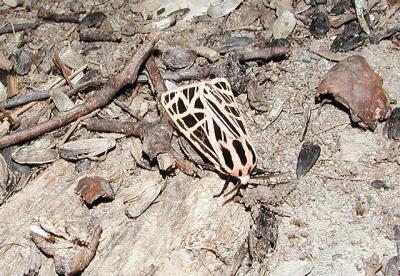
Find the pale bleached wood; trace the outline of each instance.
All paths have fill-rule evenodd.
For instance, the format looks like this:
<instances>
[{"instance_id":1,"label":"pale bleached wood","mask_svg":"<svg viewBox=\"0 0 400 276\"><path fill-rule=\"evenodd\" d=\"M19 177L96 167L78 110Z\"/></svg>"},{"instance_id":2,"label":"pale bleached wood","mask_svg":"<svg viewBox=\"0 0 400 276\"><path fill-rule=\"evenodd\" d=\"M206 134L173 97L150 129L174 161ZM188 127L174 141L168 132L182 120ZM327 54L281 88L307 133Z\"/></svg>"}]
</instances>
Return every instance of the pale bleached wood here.
<instances>
[{"instance_id":1,"label":"pale bleached wood","mask_svg":"<svg viewBox=\"0 0 400 276\"><path fill-rule=\"evenodd\" d=\"M136 220L128 219L124 213L123 195L125 190L135 185L139 188L146 180L165 181L155 172L142 172L140 176L125 174L123 169L115 166L108 170L106 165L95 167L85 174L101 174L109 179L115 178L113 184L118 194L113 202L101 204L89 210L74 191L79 178L83 176L75 171L73 164L65 161L58 161L41 173L37 178L0 208L0 256L0 275L21 275L29 259L30 247L32 243L29 237L29 225L35 222L35 216L53 217L69 219L74 218L92 219L99 222L103 229L96 256L82 275L144 275L155 271L157 275L201 275L226 273L230 266L225 264L206 248L215 248L231 265L235 254L245 239L250 226L250 216L240 204L230 202L223 205L225 198L213 198L213 194L217 193L224 183L215 173L200 179L193 179L181 174L168 180L165 190L149 208ZM42 256L42 266L39 275L54 275L53 259ZM124 183L119 190L117 187L122 179ZM15 244L8 246L4 244Z\"/></svg>"}]
</instances>

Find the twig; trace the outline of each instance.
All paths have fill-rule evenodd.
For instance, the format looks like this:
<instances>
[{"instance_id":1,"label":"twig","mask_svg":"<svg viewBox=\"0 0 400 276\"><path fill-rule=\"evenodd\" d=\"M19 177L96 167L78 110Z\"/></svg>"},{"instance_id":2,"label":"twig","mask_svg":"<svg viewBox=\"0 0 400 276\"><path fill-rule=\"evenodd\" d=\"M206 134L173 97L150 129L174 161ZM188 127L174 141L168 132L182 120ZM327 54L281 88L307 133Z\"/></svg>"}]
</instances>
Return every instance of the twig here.
<instances>
[{"instance_id":1,"label":"twig","mask_svg":"<svg viewBox=\"0 0 400 276\"><path fill-rule=\"evenodd\" d=\"M15 7L17 8L12 8L1 10L0 11L0 15L9 13L14 12L24 11L27 9L23 7Z\"/></svg>"},{"instance_id":2,"label":"twig","mask_svg":"<svg viewBox=\"0 0 400 276\"><path fill-rule=\"evenodd\" d=\"M314 135L318 135L324 133L325 133L334 129L341 126L346 126L346 127L350 124L348 123L341 123L336 125L335 125L331 127L330 127L327 129L322 130L314 134Z\"/></svg>"},{"instance_id":3,"label":"twig","mask_svg":"<svg viewBox=\"0 0 400 276\"><path fill-rule=\"evenodd\" d=\"M374 44L378 44L381 40L400 34L400 27L394 27L389 29L383 30L376 30L370 37L370 42Z\"/></svg>"},{"instance_id":4,"label":"twig","mask_svg":"<svg viewBox=\"0 0 400 276\"><path fill-rule=\"evenodd\" d=\"M19 109L13 112L12 115L14 117L15 117L23 113L28 110L38 102L30 102Z\"/></svg>"},{"instance_id":5,"label":"twig","mask_svg":"<svg viewBox=\"0 0 400 276\"><path fill-rule=\"evenodd\" d=\"M134 113L130 107L123 102L118 100L114 100L114 103L131 116L136 119L139 120L139 119Z\"/></svg>"},{"instance_id":6,"label":"twig","mask_svg":"<svg viewBox=\"0 0 400 276\"><path fill-rule=\"evenodd\" d=\"M283 44L281 45L275 45L271 47L267 47L258 49L248 50L244 52L239 55L239 61L244 62L242 61L261 60L269 60L275 57L279 57L284 56L289 53L290 49L289 45L288 44L284 45Z\"/></svg>"},{"instance_id":7,"label":"twig","mask_svg":"<svg viewBox=\"0 0 400 276\"><path fill-rule=\"evenodd\" d=\"M19 93L18 86L18 82L17 78L15 74L8 74L7 77L7 95L9 98L13 97Z\"/></svg>"},{"instance_id":8,"label":"twig","mask_svg":"<svg viewBox=\"0 0 400 276\"><path fill-rule=\"evenodd\" d=\"M113 32L109 32L98 30L99 29L93 30L86 30L86 29L80 31L79 36L80 41L89 42L101 41L120 42L122 38L119 34L114 34Z\"/></svg>"},{"instance_id":9,"label":"twig","mask_svg":"<svg viewBox=\"0 0 400 276\"><path fill-rule=\"evenodd\" d=\"M141 65L145 61L159 37L160 33L156 31L148 35L142 45L138 49L132 58L122 71L114 77L108 80L104 86L93 96L86 102L77 106L69 111L54 117L54 118L45 122L36 125L30 128L19 131L6 136L0 137L0 148L2 148L32 139L36 137L65 125L108 104L119 90L128 83L136 79Z\"/></svg>"},{"instance_id":10,"label":"twig","mask_svg":"<svg viewBox=\"0 0 400 276\"><path fill-rule=\"evenodd\" d=\"M0 35L7 33L10 33L22 31L26 29L34 29L38 27L41 23L40 21L33 21L35 22L30 22L18 24L14 24L11 26L6 26L0 29Z\"/></svg>"},{"instance_id":11,"label":"twig","mask_svg":"<svg viewBox=\"0 0 400 276\"><path fill-rule=\"evenodd\" d=\"M148 72L150 79L154 89L157 94L156 97L158 101L158 103L162 93L167 91L163 78L158 68L154 58L153 56L150 56L146 63L146 68Z\"/></svg>"},{"instance_id":12,"label":"twig","mask_svg":"<svg viewBox=\"0 0 400 276\"><path fill-rule=\"evenodd\" d=\"M303 130L300 139L301 142L304 141L308 128L310 122L311 116L311 111L310 107L306 107L304 113L304 119Z\"/></svg>"},{"instance_id":13,"label":"twig","mask_svg":"<svg viewBox=\"0 0 400 276\"><path fill-rule=\"evenodd\" d=\"M157 102L159 111L160 111L162 118L162 124L168 125L167 131L171 134L170 137L172 136L172 126L168 123L168 119L166 115L165 114L164 110L160 105L160 100L161 94L167 90L163 79L153 56L150 56L146 63L146 68L153 87L156 93Z\"/></svg>"},{"instance_id":14,"label":"twig","mask_svg":"<svg viewBox=\"0 0 400 276\"><path fill-rule=\"evenodd\" d=\"M56 54L53 57L53 62L61 72L70 89L73 89L74 87L69 77L71 74L71 70L68 69L63 63L58 53L54 53Z\"/></svg>"},{"instance_id":15,"label":"twig","mask_svg":"<svg viewBox=\"0 0 400 276\"><path fill-rule=\"evenodd\" d=\"M95 131L103 132L120 133L137 137L141 136L140 135L140 124L139 122L127 121L109 120L105 119L96 119L92 118L94 119L89 119L82 122L82 126L83 124L88 130Z\"/></svg>"},{"instance_id":16,"label":"twig","mask_svg":"<svg viewBox=\"0 0 400 276\"><path fill-rule=\"evenodd\" d=\"M46 20L60 23L64 22L71 23L78 23L80 22L79 17L79 15L73 14L58 14L50 11L43 8L39 8L38 11L37 15L38 17Z\"/></svg>"},{"instance_id":17,"label":"twig","mask_svg":"<svg viewBox=\"0 0 400 276\"><path fill-rule=\"evenodd\" d=\"M104 82L104 81L97 79L93 79L76 86L75 88L68 91L66 93L67 96L70 97L89 88L92 88L101 86Z\"/></svg>"},{"instance_id":18,"label":"twig","mask_svg":"<svg viewBox=\"0 0 400 276\"><path fill-rule=\"evenodd\" d=\"M53 81L55 82L51 83L47 88L49 88L47 89L60 87L65 84L66 84L66 80L64 78L58 77ZM69 76L71 80L72 79L75 78L79 73L84 71L87 68L88 64L84 64L83 66L79 68L75 71Z\"/></svg>"},{"instance_id":19,"label":"twig","mask_svg":"<svg viewBox=\"0 0 400 276\"><path fill-rule=\"evenodd\" d=\"M4 115L8 120L11 125L15 124L16 121L15 120L10 113L5 110L4 108L0 107L0 113L4 114Z\"/></svg>"},{"instance_id":20,"label":"twig","mask_svg":"<svg viewBox=\"0 0 400 276\"><path fill-rule=\"evenodd\" d=\"M65 134L61 140L57 145L58 147L64 144L69 138L74 131L82 121L90 118L97 114L99 110L95 110L95 111L85 116L78 118L71 126Z\"/></svg>"},{"instance_id":21,"label":"twig","mask_svg":"<svg viewBox=\"0 0 400 276\"><path fill-rule=\"evenodd\" d=\"M36 91L32 93L30 93L26 95L17 96L0 102L0 107L2 107L5 109L9 109L26 104L32 102L37 101L44 100L50 97L50 92L47 90L43 91ZM96 87L101 85L103 81L97 80L91 80L79 85L78 85L73 89L67 92L66 94L70 97L75 94L81 91L85 90L90 87Z\"/></svg>"},{"instance_id":22,"label":"twig","mask_svg":"<svg viewBox=\"0 0 400 276\"><path fill-rule=\"evenodd\" d=\"M210 72L211 71L213 67L209 66L205 66L201 68L191 68L186 70L182 70L175 72L170 71L163 74L162 73L162 78L175 81L192 80L194 79L199 80L203 79L209 76Z\"/></svg>"}]
</instances>

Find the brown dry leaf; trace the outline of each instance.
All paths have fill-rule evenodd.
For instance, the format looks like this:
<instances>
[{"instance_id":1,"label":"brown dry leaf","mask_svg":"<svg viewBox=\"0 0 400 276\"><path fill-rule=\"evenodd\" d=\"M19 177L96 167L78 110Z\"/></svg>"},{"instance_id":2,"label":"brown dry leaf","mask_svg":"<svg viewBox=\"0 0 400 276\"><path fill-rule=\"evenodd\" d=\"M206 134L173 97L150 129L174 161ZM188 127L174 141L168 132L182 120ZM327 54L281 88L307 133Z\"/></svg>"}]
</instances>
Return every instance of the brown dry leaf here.
<instances>
[{"instance_id":1,"label":"brown dry leaf","mask_svg":"<svg viewBox=\"0 0 400 276\"><path fill-rule=\"evenodd\" d=\"M76 191L79 195L80 194L85 202L90 205L95 201L100 198L113 200L115 197L114 192L111 186L108 181L101 177L85 177L80 180L77 186Z\"/></svg>"},{"instance_id":2,"label":"brown dry leaf","mask_svg":"<svg viewBox=\"0 0 400 276\"><path fill-rule=\"evenodd\" d=\"M321 83L316 94L317 99L326 94L332 94L335 100L342 104L350 110L352 121L360 124L360 126L374 130L378 121L386 119L390 111L389 98L386 91L382 87L383 82L381 77L371 69L365 58L358 55L354 55L343 60L330 69Z\"/></svg>"}]
</instances>

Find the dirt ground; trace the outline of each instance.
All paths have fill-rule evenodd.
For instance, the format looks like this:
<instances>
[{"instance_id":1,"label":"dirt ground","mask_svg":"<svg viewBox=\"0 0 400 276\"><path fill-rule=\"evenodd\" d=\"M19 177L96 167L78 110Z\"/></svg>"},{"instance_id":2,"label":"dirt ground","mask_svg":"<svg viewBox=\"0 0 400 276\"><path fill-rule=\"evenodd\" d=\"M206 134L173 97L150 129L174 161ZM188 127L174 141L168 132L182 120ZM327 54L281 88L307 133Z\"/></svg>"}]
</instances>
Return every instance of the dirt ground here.
<instances>
[{"instance_id":1,"label":"dirt ground","mask_svg":"<svg viewBox=\"0 0 400 276\"><path fill-rule=\"evenodd\" d=\"M131 152L141 140L119 134L92 132L80 125L68 140L98 137L116 138L116 146L102 159L89 161L87 169L81 163L59 159L49 164L31 166L32 175L23 188L8 198L0 208L0 275L20 275L32 265L32 256L40 260L41 266L38 275L55 275L54 259L39 253L30 237L29 225L40 224L41 220L71 223L101 225L102 231L96 255L81 275L231 275L237 266L237 275L366 275L366 262L376 254L383 268L389 258L397 254L393 227L400 224L399 144L383 135L384 122L379 123L375 131L365 130L351 123L348 111L333 104L316 105L315 93L323 77L336 62L325 58L309 49L313 41L328 48L338 31L333 29L322 39L316 40L303 23L297 20L297 25L289 37L290 54L276 60L243 62L247 82L255 78L261 85L259 95L264 101L265 113L250 107L246 91L241 91L237 97L258 156L257 167L268 172L286 172L282 177L290 183L267 186L249 186L241 191L241 196L227 202L225 197L212 197L223 188L224 180L214 172L204 171L196 178L175 170L171 175L161 174L156 165L149 171L136 164ZM72 48L86 58L88 65L86 72L96 68L99 76L106 79L120 71L141 43L146 34L122 35L121 42L81 42L75 30L69 31L77 24L45 22L26 36L29 42L22 47L32 54L52 44L41 66L33 65L27 75L18 77L18 88L27 94L27 87L39 87L59 74L54 70L45 70L52 66L52 54ZM168 71L159 54L177 46L190 48L193 44L219 48L231 37L246 37L255 41L249 48L265 46L271 38L271 27L254 31L242 30L221 32L222 19L195 23L183 20L162 31L156 47L156 61L162 72ZM400 48L389 40L383 40L377 44L366 43L355 50L340 54L344 57L357 54L365 57L372 69L382 77L385 88L392 100L399 101ZM261 206L266 206L275 212L277 240L273 250L260 253L256 247L254 256L249 257L249 233L254 232ZM109 181L115 192L115 199L88 208L74 191L79 179L86 176L101 176ZM129 3L122 1L106 1L94 6L84 2L85 10L103 11L108 17L103 25L118 32L128 23L138 22L138 16L131 12ZM321 156L309 173L297 180L295 174L298 155L304 141L311 141L321 147ZM0 27L10 21L14 24L29 21L36 16L37 8L1 14ZM0 53L7 57L15 51L23 36L18 32L0 35ZM247 6L260 6L262 1L249 1L242 3L228 18L224 24L227 29L241 26L241 14ZM157 190L155 200L136 220L128 215L138 211L137 198L151 191ZM69 1L39 1L38 5L58 13L69 13ZM113 104L100 111L102 117L122 120L131 118ZM39 104L20 115L22 128L33 124L28 120L47 106ZM151 110L155 102L146 83L141 83L138 91ZM238 49L225 54L213 63L198 55L193 67L224 62ZM399 12L388 21L387 28L400 25L400 16ZM67 126L51 133L57 141L68 130ZM118 96L127 100L136 86L132 85ZM303 141L306 110L311 110L309 125ZM275 120L271 120L271 110L275 112L278 105L284 107ZM386 185L382 189L370 184L375 180L382 180ZM48 112L39 119L43 121L54 115ZM173 79L165 82L169 87ZM181 81L178 85L193 81ZM383 275L382 269L375 275Z\"/></svg>"}]
</instances>

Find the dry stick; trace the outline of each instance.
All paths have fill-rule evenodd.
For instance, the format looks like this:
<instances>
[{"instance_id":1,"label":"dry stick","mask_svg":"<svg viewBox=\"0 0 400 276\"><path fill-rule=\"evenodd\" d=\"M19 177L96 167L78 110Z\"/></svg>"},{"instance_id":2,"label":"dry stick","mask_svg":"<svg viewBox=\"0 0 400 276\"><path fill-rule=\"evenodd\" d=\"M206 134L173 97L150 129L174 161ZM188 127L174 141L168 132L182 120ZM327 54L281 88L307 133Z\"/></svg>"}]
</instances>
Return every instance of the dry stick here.
<instances>
[{"instance_id":1,"label":"dry stick","mask_svg":"<svg viewBox=\"0 0 400 276\"><path fill-rule=\"evenodd\" d=\"M78 23L80 22L79 17L79 15L75 14L59 14L51 12L43 8L39 8L38 11L37 16L48 21L51 21L59 23L65 22L68 23Z\"/></svg>"},{"instance_id":2,"label":"dry stick","mask_svg":"<svg viewBox=\"0 0 400 276\"><path fill-rule=\"evenodd\" d=\"M165 113L163 108L160 105L161 94L167 91L163 78L158 68L154 58L152 55L147 61L146 64L146 68L148 72L151 82L157 95L156 94L158 108L161 114L162 119L162 123L163 123L169 126L168 131L171 135L172 133L172 126L168 123L168 119Z\"/></svg>"},{"instance_id":3,"label":"dry stick","mask_svg":"<svg viewBox=\"0 0 400 276\"><path fill-rule=\"evenodd\" d=\"M93 131L107 132L116 133L120 133L137 137L139 137L141 132L140 129L140 122L126 121L111 120L105 119L101 119L91 118L93 119L88 119L82 122L86 129Z\"/></svg>"},{"instance_id":4,"label":"dry stick","mask_svg":"<svg viewBox=\"0 0 400 276\"><path fill-rule=\"evenodd\" d=\"M86 120L82 124L88 129L92 131L99 131L106 132L121 133L138 137L140 134L140 122L123 121L100 119L92 119ZM156 64L153 56L150 56L146 63L146 68L148 72L152 85L156 93L157 103L159 105L159 99L162 93L167 90L165 84ZM172 127L169 123L165 123L171 128L167 130L172 134ZM163 109L158 105L159 110L162 112ZM114 102L118 102L116 99Z\"/></svg>"},{"instance_id":5,"label":"dry stick","mask_svg":"<svg viewBox=\"0 0 400 276\"><path fill-rule=\"evenodd\" d=\"M172 137L172 133L173 129L171 123L170 125L169 120L164 110L160 105L160 99L163 92L167 91L163 78L156 64L155 60L153 56L150 56L146 63L146 68L153 87L156 93L158 107L160 111L161 115L161 120L160 125L164 125L164 130L169 133L169 137ZM192 163L184 159L171 147L169 152L175 160L177 166L180 170L186 174L191 175L196 175L198 170Z\"/></svg>"},{"instance_id":6,"label":"dry stick","mask_svg":"<svg viewBox=\"0 0 400 276\"><path fill-rule=\"evenodd\" d=\"M0 138L0 149L12 145L29 140L56 129L76 120L77 119L91 112L108 104L119 90L128 83L134 81L138 74L141 64L145 61L159 37L160 33L158 32L151 32L146 38L142 45L138 49L130 61L121 72L114 77L107 81L105 85L92 97L85 103L77 106L71 110L63 114L61 114L48 121L38 124L30 128L22 130Z\"/></svg>"},{"instance_id":7,"label":"dry stick","mask_svg":"<svg viewBox=\"0 0 400 276\"><path fill-rule=\"evenodd\" d=\"M103 31L99 30L86 30L86 29L80 31L79 36L80 41L88 42L103 41L116 42L120 42L122 38L119 34L116 34L112 32Z\"/></svg>"},{"instance_id":8,"label":"dry stick","mask_svg":"<svg viewBox=\"0 0 400 276\"><path fill-rule=\"evenodd\" d=\"M74 86L71 81L69 77L70 73L71 75L71 70L70 70L65 66L60 57L58 53L54 53L56 54L53 57L53 62L61 72L71 90L72 88L73 90Z\"/></svg>"},{"instance_id":9,"label":"dry stick","mask_svg":"<svg viewBox=\"0 0 400 276\"><path fill-rule=\"evenodd\" d=\"M244 62L244 61L259 60L264 60L266 61L271 59L275 57L279 57L284 56L289 53L290 49L289 45L278 45L276 46L268 47L256 49L248 50L244 52L239 55L239 61Z\"/></svg>"},{"instance_id":10,"label":"dry stick","mask_svg":"<svg viewBox=\"0 0 400 276\"><path fill-rule=\"evenodd\" d=\"M19 106L32 102L46 99L50 97L50 92L47 90L43 91L36 91L32 93L30 93L26 95L17 96L0 102L0 107L2 107L6 109L10 109ZM102 81L98 80L90 80L86 82L76 86L75 88L67 92L66 94L70 97L78 92L82 91L90 87L94 87L102 85Z\"/></svg>"},{"instance_id":11,"label":"dry stick","mask_svg":"<svg viewBox=\"0 0 400 276\"><path fill-rule=\"evenodd\" d=\"M3 10L0 10L0 15L9 13L22 11L26 11L26 8L22 7L19 7L15 8L11 8Z\"/></svg>"},{"instance_id":12,"label":"dry stick","mask_svg":"<svg viewBox=\"0 0 400 276\"><path fill-rule=\"evenodd\" d=\"M47 86L48 89L61 87L62 85L66 84L66 83L65 79L61 77L57 77L51 84ZM88 64L84 64L83 66L79 68L75 71L69 76L71 80L72 79L75 78L78 74L82 72L87 68Z\"/></svg>"},{"instance_id":13,"label":"dry stick","mask_svg":"<svg viewBox=\"0 0 400 276\"><path fill-rule=\"evenodd\" d=\"M0 29L0 35L7 33L10 33L22 31L26 29L34 29L38 27L41 23L40 21L36 21L34 22L30 22L18 24L13 24L12 26L8 26L1 28Z\"/></svg>"},{"instance_id":14,"label":"dry stick","mask_svg":"<svg viewBox=\"0 0 400 276\"><path fill-rule=\"evenodd\" d=\"M146 64L146 68L148 72L150 79L156 93L157 101L159 102L162 93L167 91L163 78L158 68L154 58L153 56L150 56L147 61Z\"/></svg>"},{"instance_id":15,"label":"dry stick","mask_svg":"<svg viewBox=\"0 0 400 276\"><path fill-rule=\"evenodd\" d=\"M57 145L58 146L60 146L64 144L69 138L78 126L82 121L90 118L97 114L100 110L95 110L95 111L85 116L78 118L71 126L65 134L61 140Z\"/></svg>"},{"instance_id":16,"label":"dry stick","mask_svg":"<svg viewBox=\"0 0 400 276\"><path fill-rule=\"evenodd\" d=\"M141 119L137 117L134 113L130 107L123 102L118 100L114 100L114 103L118 106L124 111L128 113L129 115L138 120Z\"/></svg>"}]
</instances>

